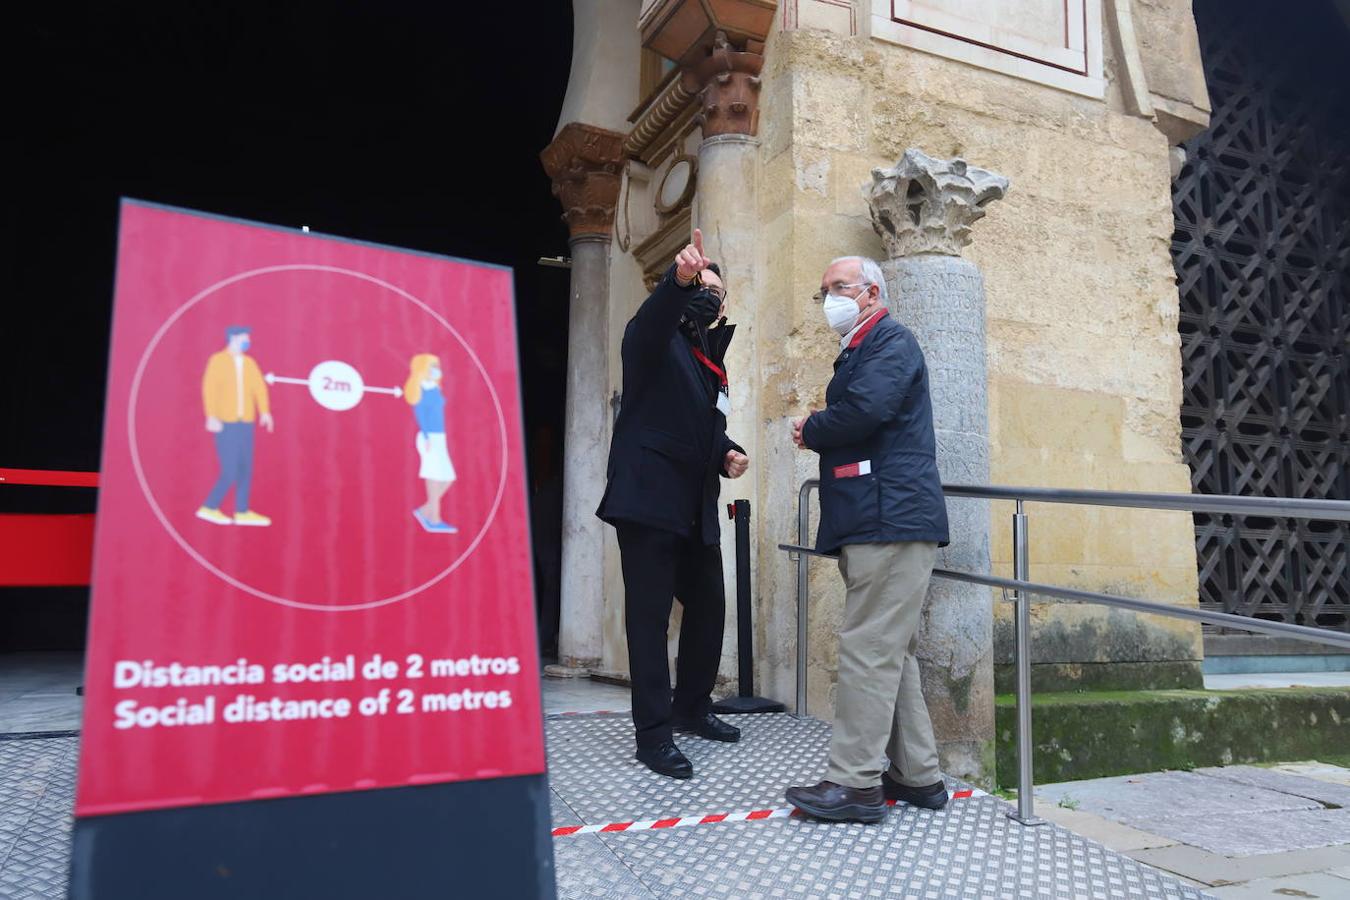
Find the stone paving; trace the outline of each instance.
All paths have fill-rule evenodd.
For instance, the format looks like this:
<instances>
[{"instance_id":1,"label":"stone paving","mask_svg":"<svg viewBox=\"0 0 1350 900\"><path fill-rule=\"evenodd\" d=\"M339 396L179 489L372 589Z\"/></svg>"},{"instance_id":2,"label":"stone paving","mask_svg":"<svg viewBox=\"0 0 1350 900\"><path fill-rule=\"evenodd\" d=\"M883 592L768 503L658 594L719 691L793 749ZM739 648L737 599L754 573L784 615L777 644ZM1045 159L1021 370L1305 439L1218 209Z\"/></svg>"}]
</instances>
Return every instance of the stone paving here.
<instances>
[{"instance_id":1,"label":"stone paving","mask_svg":"<svg viewBox=\"0 0 1350 900\"><path fill-rule=\"evenodd\" d=\"M1350 898L1350 769L1312 762L1263 767L1237 766L1123 776L1042 786L1036 790L1038 814L1148 864L1205 886L1217 897L1321 897Z\"/></svg>"}]
</instances>

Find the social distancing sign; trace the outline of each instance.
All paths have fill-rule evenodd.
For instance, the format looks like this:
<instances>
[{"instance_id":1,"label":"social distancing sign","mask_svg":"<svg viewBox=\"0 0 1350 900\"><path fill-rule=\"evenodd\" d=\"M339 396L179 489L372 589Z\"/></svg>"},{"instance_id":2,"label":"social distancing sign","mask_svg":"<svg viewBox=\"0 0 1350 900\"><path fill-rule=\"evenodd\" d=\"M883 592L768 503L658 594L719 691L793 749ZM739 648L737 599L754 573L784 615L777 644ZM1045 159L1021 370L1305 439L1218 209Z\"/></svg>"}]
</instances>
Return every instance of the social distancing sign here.
<instances>
[{"instance_id":1,"label":"social distancing sign","mask_svg":"<svg viewBox=\"0 0 1350 900\"><path fill-rule=\"evenodd\" d=\"M77 815L540 773L544 768L511 275L506 269L127 201L122 210L97 533Z\"/></svg>"}]
</instances>

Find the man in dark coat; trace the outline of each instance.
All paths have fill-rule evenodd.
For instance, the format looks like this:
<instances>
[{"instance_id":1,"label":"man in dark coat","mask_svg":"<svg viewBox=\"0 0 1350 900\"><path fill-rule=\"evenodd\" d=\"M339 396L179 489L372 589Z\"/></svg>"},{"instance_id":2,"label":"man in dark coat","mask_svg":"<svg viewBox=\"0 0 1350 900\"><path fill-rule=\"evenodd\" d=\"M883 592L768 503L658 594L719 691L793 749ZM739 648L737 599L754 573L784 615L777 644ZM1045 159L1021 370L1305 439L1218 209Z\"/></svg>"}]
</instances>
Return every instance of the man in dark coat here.
<instances>
[{"instance_id":1,"label":"man in dark coat","mask_svg":"<svg viewBox=\"0 0 1350 900\"><path fill-rule=\"evenodd\" d=\"M673 742L673 729L690 731L710 740L738 741L739 730L711 715L711 695L721 655L725 605L718 510L719 477L740 478L749 464L743 449L725 435L730 390L723 360L734 329L725 321L725 290L717 266L704 254L701 231L695 229L692 241L626 327L621 352L623 371L622 404L612 437L605 495L596 514L617 529L626 594L625 610L638 759L657 773L678 778L692 777L692 765ZM667 660L667 633L673 597L678 597L683 607L673 699Z\"/></svg>"},{"instance_id":2,"label":"man in dark coat","mask_svg":"<svg viewBox=\"0 0 1350 900\"><path fill-rule=\"evenodd\" d=\"M936 810L948 802L930 719L922 694L915 651L923 603L939 546L948 542L947 518L937 466L927 367L912 332L887 315L885 278L876 262L856 256L836 260L825 272L819 294L828 323L841 335L841 351L825 395L827 407L793 424L796 445L820 453L820 519L816 549L838 554L847 592L840 636L835 722L825 780L815 786L789 788L786 799L803 812L822 819L880 822L891 799ZM891 763L883 772L882 755Z\"/></svg>"}]
</instances>

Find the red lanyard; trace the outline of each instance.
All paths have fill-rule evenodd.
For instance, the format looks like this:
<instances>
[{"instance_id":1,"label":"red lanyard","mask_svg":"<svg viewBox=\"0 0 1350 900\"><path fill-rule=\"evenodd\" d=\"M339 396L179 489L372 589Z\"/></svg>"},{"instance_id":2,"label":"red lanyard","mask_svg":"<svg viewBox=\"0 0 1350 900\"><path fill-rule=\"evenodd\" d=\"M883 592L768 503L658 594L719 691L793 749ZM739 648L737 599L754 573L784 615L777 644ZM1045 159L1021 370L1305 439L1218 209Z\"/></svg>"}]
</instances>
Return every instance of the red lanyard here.
<instances>
[{"instance_id":1,"label":"red lanyard","mask_svg":"<svg viewBox=\"0 0 1350 900\"><path fill-rule=\"evenodd\" d=\"M693 347L692 350L695 357L718 377L721 387L728 387L728 381L724 369L713 363L698 347Z\"/></svg>"}]
</instances>

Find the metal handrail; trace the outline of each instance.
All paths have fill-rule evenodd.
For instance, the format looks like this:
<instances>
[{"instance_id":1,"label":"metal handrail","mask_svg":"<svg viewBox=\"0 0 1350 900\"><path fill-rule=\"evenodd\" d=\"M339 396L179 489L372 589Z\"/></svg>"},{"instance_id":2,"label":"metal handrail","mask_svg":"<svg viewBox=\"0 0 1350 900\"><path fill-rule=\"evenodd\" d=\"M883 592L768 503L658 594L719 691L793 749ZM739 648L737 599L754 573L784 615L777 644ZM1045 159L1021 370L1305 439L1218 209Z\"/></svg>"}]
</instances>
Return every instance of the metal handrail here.
<instances>
[{"instance_id":1,"label":"metal handrail","mask_svg":"<svg viewBox=\"0 0 1350 900\"><path fill-rule=\"evenodd\" d=\"M1205 495L963 485L943 485L945 496L1016 502L1013 526L1014 579L936 568L932 576L1002 589L1016 605L1014 650L1018 728L1018 807L1009 816L1024 825L1044 824L1034 814L1031 717L1030 642L1030 600L1033 595L1096 604L1349 648L1350 634L1153 602L1029 581L1029 540L1025 502L1039 502L1334 521L1350 521L1350 501ZM796 716L807 714L807 627L809 608L809 556L837 558L837 554L821 553L809 547L809 496L819 485L819 479L807 479L799 491L798 544L779 544L798 565Z\"/></svg>"},{"instance_id":2,"label":"metal handrail","mask_svg":"<svg viewBox=\"0 0 1350 900\"><path fill-rule=\"evenodd\" d=\"M1350 650L1350 633L1333 631L1275 621L1262 620L1234 614L1181 607L1102 593L1055 586L1030 581L978 575L935 567L932 574L936 577L1009 590L1020 590L1028 594L1078 602L1093 603L1145 613L1159 615L1324 644Z\"/></svg>"},{"instance_id":3,"label":"metal handrail","mask_svg":"<svg viewBox=\"0 0 1350 900\"><path fill-rule=\"evenodd\" d=\"M1037 502L1259 516L1275 518L1300 518L1331 521L1350 521L1350 501L1288 498L1247 497L1235 495L1205 495L997 486L943 485L944 494L950 497Z\"/></svg>"}]
</instances>

